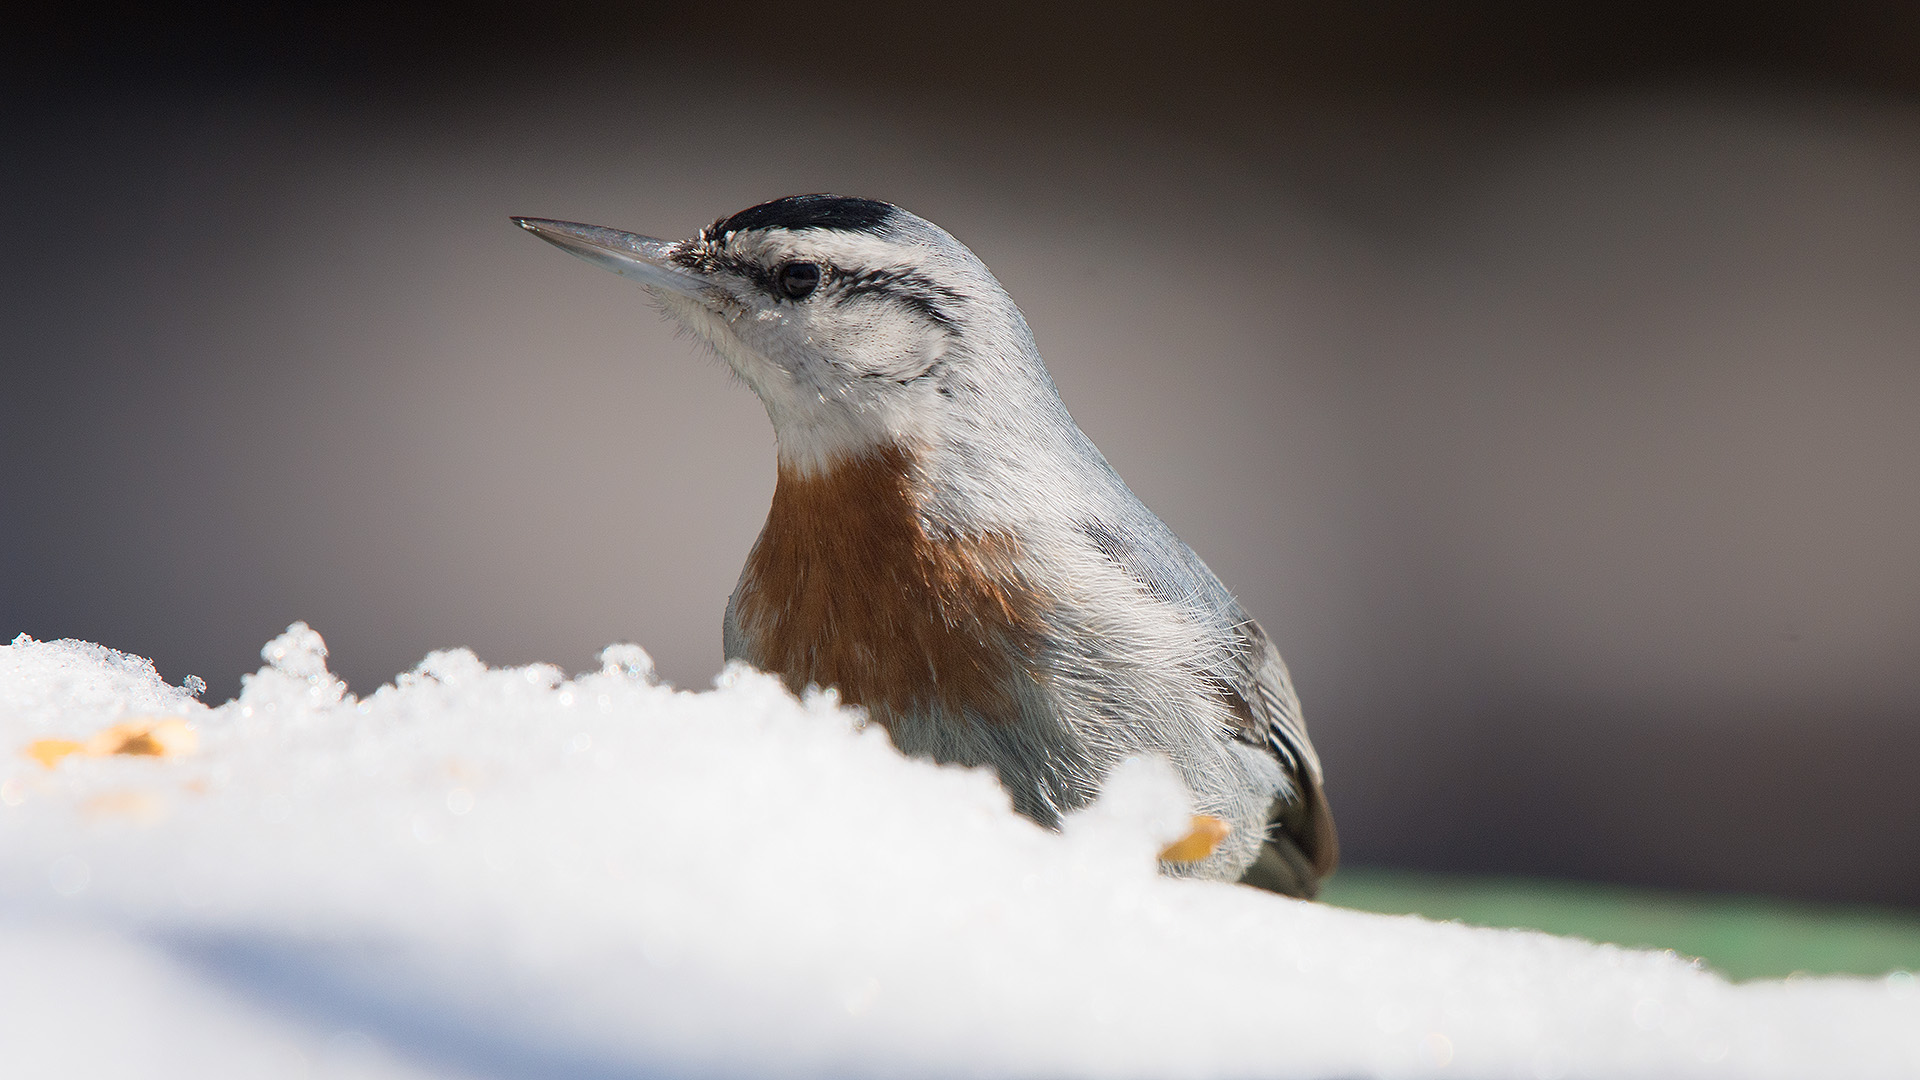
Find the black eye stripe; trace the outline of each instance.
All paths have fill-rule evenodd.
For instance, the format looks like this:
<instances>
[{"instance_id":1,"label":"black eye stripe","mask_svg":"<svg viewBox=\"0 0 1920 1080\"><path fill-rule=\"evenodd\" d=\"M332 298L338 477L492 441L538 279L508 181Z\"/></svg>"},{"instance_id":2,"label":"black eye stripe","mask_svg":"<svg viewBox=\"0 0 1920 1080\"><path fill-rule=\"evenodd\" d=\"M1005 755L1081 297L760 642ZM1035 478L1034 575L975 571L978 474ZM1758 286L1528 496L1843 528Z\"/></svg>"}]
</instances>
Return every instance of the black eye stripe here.
<instances>
[{"instance_id":1,"label":"black eye stripe","mask_svg":"<svg viewBox=\"0 0 1920 1080\"><path fill-rule=\"evenodd\" d=\"M680 255L678 261L696 271L710 273L729 273L748 280L775 297L799 301L819 292L837 304L863 296L881 298L905 305L947 331L956 329L956 320L950 312L962 303L962 294L914 270L903 268L872 269L853 272L802 259L769 267L701 242ZM788 290L785 276L789 270L803 266L810 267L814 274L813 285L795 295Z\"/></svg>"},{"instance_id":2,"label":"black eye stripe","mask_svg":"<svg viewBox=\"0 0 1920 1080\"><path fill-rule=\"evenodd\" d=\"M870 270L848 277L837 289L841 301L864 295L880 296L908 306L948 331L954 329L954 320L947 312L948 307L957 305L961 299L960 294L916 272L904 270Z\"/></svg>"}]
</instances>

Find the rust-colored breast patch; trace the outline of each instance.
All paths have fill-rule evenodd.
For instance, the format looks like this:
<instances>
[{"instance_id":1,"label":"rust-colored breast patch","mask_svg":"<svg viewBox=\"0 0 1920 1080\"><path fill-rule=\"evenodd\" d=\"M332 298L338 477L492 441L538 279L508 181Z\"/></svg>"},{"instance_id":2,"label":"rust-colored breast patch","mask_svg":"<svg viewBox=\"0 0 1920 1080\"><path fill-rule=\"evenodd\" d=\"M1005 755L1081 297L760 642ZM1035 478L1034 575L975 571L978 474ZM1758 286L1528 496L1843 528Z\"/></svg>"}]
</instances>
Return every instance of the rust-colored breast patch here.
<instances>
[{"instance_id":1,"label":"rust-colored breast patch","mask_svg":"<svg viewBox=\"0 0 1920 1080\"><path fill-rule=\"evenodd\" d=\"M1013 539L1002 535L944 538L930 535L915 488L912 457L904 450L888 447L811 477L781 469L766 525L751 554L734 611L752 662L781 676L797 692L809 684L838 688L843 700L865 706L884 725L894 715L939 705L954 713L969 708L988 718L1012 718L1015 680L1032 657L1040 609L1036 595L1021 582Z\"/></svg>"}]
</instances>

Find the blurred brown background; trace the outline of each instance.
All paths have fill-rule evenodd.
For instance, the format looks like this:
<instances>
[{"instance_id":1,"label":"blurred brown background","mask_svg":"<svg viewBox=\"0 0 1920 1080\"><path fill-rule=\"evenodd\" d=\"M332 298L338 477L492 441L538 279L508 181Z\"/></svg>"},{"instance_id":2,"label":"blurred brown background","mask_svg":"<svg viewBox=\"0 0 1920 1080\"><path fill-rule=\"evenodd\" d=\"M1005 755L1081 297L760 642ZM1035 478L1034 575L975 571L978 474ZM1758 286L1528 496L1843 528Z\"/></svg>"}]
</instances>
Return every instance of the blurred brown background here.
<instances>
[{"instance_id":1,"label":"blurred brown background","mask_svg":"<svg viewBox=\"0 0 1920 1080\"><path fill-rule=\"evenodd\" d=\"M771 434L752 396L665 328L630 284L564 257L508 225L509 213L564 217L676 237L760 199L816 189L888 198L944 225L986 259L1027 312L1070 408L1130 482L1236 589L1291 659L1353 864L1542 874L1920 906L1920 7L1909 3L1308 0L1270 5L526 5L501 1L447 9L382 5L44 6L12 19L0 63L0 635L78 636L153 657L170 680L199 673L224 697L279 628L303 618L327 635L337 668L366 693L434 648L466 644L495 664L550 660L578 670L608 641L640 641L679 685L701 687L719 667L719 615L772 488Z\"/></svg>"}]
</instances>

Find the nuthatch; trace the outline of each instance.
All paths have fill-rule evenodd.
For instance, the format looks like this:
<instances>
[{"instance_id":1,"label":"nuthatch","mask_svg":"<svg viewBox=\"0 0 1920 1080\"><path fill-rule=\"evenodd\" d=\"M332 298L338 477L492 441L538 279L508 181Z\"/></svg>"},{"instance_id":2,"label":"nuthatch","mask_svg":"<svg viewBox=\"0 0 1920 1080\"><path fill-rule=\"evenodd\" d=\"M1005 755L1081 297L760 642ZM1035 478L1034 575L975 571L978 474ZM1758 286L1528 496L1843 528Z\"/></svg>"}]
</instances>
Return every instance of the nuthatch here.
<instances>
[{"instance_id":1,"label":"nuthatch","mask_svg":"<svg viewBox=\"0 0 1920 1080\"><path fill-rule=\"evenodd\" d=\"M1018 812L1048 827L1094 799L1113 767L1132 755L1162 755L1186 782L1198 813L1216 819L1208 842L1162 858L1168 873L1233 881L1310 898L1337 862L1337 842L1321 774L1286 668L1271 641L1203 562L1133 495L1064 408L1021 311L975 255L943 230L886 202L804 194L753 206L676 243L575 223L516 217L515 223L571 253L639 282L667 314L712 347L762 399L777 435L778 478L769 515L725 611L724 653L781 676L793 690L829 686L885 728L902 752L996 769Z\"/></svg>"}]
</instances>

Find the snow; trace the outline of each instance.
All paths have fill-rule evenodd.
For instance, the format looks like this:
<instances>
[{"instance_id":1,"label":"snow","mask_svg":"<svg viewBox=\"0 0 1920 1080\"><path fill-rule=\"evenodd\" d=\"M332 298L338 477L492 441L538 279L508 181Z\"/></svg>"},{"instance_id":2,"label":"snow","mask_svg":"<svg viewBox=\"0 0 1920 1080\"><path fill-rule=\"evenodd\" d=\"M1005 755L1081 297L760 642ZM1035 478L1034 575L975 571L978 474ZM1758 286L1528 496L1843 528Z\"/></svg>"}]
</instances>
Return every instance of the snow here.
<instances>
[{"instance_id":1,"label":"snow","mask_svg":"<svg viewBox=\"0 0 1920 1080\"><path fill-rule=\"evenodd\" d=\"M299 623L270 643L237 700L209 709L140 659L85 642L20 639L0 649L0 1045L9 1078L292 1076L448 1077L831 1076L1920 1076L1920 985L1909 975L1733 984L1683 958L1542 935L1367 914L1155 874L1155 852L1187 824L1183 790L1159 762L1129 762L1100 803L1052 834L1014 815L992 775L906 759L828 694L795 701L772 677L733 667L700 694L659 685L641 648L610 646L599 670L568 678L555 667L489 668L464 649L440 652L363 699L327 672L321 637ZM75 753L44 766L27 747L179 718L198 736L141 753Z\"/></svg>"}]
</instances>

